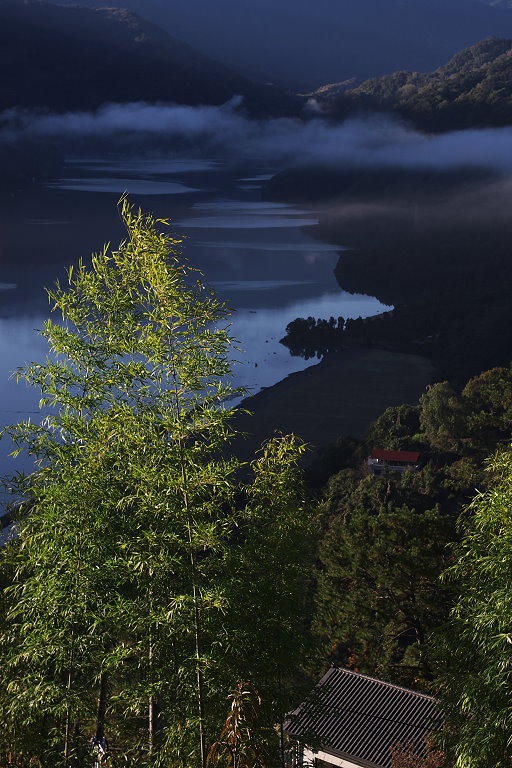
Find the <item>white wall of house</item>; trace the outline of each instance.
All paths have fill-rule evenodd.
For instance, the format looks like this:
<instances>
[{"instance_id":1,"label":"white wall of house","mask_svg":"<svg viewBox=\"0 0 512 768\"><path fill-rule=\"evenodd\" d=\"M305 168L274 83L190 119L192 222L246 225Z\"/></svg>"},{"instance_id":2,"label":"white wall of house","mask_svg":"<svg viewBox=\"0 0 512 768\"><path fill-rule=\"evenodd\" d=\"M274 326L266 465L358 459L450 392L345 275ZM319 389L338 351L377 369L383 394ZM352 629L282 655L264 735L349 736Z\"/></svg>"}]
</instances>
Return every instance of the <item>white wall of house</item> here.
<instances>
[{"instance_id":1,"label":"white wall of house","mask_svg":"<svg viewBox=\"0 0 512 768\"><path fill-rule=\"evenodd\" d=\"M305 746L303 750L303 768L313 768L315 765L315 760L322 761L338 768L361 768L361 764L356 764L350 761L322 751L314 751Z\"/></svg>"}]
</instances>

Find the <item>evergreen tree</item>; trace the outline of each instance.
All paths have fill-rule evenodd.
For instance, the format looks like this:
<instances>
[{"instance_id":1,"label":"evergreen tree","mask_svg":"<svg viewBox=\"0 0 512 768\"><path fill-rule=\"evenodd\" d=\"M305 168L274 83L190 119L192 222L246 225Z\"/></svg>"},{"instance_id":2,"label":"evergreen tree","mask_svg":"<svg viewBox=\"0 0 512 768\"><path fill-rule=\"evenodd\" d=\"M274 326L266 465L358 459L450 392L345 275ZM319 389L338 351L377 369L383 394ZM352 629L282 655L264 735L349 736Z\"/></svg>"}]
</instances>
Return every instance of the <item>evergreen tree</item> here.
<instances>
[{"instance_id":1,"label":"evergreen tree","mask_svg":"<svg viewBox=\"0 0 512 768\"><path fill-rule=\"evenodd\" d=\"M333 520L322 542L320 553L321 567L316 598L315 630L323 637L327 655L333 661L351 664L362 671L415 687L428 684L434 671L427 641L430 633L446 618L450 604L448 588L439 585L439 575L447 561L446 545L454 534L451 520L434 509L422 513L404 507L390 509L373 514L356 509L345 518L338 517Z\"/></svg>"},{"instance_id":2,"label":"evergreen tree","mask_svg":"<svg viewBox=\"0 0 512 768\"><path fill-rule=\"evenodd\" d=\"M488 457L495 449L498 442L510 442L511 432L512 404L512 368L501 368L490 369L471 379L462 390L462 399L465 403L468 416L467 421L468 441L471 447Z\"/></svg>"},{"instance_id":3,"label":"evergreen tree","mask_svg":"<svg viewBox=\"0 0 512 768\"><path fill-rule=\"evenodd\" d=\"M420 399L420 422L422 431L430 446L438 451L457 452L461 451L462 441L466 433L466 414L460 400L448 382L441 382L433 385Z\"/></svg>"},{"instance_id":4,"label":"evergreen tree","mask_svg":"<svg viewBox=\"0 0 512 768\"><path fill-rule=\"evenodd\" d=\"M406 405L401 406L387 408L384 412L371 426L367 436L367 442L369 446L382 449L411 451L421 450L425 447L418 441L420 406Z\"/></svg>"}]
</instances>

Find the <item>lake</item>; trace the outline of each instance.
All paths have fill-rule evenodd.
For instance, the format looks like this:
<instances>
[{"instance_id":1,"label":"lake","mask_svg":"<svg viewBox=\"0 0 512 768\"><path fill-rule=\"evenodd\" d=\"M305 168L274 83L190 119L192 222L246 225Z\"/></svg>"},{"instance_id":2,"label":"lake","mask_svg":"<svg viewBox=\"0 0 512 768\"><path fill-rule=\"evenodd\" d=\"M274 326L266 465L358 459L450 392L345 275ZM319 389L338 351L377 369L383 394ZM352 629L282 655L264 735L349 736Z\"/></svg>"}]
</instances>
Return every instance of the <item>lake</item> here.
<instances>
[{"instance_id":1,"label":"lake","mask_svg":"<svg viewBox=\"0 0 512 768\"><path fill-rule=\"evenodd\" d=\"M5 424L28 418L38 419L38 394L23 384L17 384L8 376L16 367L45 358L46 344L34 329L40 329L50 310L44 288L59 278L65 281L65 268L111 241L115 246L124 235L115 206L122 192L129 192L131 202L158 217L172 219L175 236L185 238L184 252L190 264L203 272L205 279L233 309L232 334L239 343L234 383L255 392L317 361L293 357L279 341L288 323L297 317L367 317L388 309L372 297L341 292L332 271L339 257L339 247L317 241L307 231L318 222L318 214L312 209L261 201L261 186L273 169L235 168L205 158L146 158L125 160L100 158L69 162L65 179L3 198L0 213L0 423ZM31 466L24 462L7 459L8 445L0 451L0 474Z\"/></svg>"}]
</instances>

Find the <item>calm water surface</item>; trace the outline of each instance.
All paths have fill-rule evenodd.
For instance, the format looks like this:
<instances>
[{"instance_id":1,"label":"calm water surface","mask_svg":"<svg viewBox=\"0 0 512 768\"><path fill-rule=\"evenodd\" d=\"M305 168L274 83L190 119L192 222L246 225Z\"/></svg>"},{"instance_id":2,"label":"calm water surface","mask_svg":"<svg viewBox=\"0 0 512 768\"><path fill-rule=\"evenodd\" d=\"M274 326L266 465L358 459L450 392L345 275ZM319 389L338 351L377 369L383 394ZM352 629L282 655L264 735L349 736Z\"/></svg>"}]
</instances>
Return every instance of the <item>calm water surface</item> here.
<instances>
[{"instance_id":1,"label":"calm water surface","mask_svg":"<svg viewBox=\"0 0 512 768\"><path fill-rule=\"evenodd\" d=\"M4 198L0 213L0 422L6 425L28 417L38 419L38 393L10 379L10 371L46 356L46 344L34 329L39 329L49 313L44 287L65 276L65 267L101 248L104 242L116 244L124 236L115 205L122 192L128 192L133 203L156 216L174 220L174 235L185 238L184 252L192 266L200 268L208 281L235 311L232 320L232 333L239 343L238 359L244 363L235 365L236 383L255 391L315 362L293 357L279 342L289 322L299 316L367 317L387 309L372 297L343 293L332 274L340 250L309 237L307 228L317 223L317 214L312 210L261 201L261 185L270 174L226 168L216 161L190 158L174 160L89 161L69 163L66 180ZM30 466L6 458L9 446L0 444L0 474Z\"/></svg>"}]
</instances>

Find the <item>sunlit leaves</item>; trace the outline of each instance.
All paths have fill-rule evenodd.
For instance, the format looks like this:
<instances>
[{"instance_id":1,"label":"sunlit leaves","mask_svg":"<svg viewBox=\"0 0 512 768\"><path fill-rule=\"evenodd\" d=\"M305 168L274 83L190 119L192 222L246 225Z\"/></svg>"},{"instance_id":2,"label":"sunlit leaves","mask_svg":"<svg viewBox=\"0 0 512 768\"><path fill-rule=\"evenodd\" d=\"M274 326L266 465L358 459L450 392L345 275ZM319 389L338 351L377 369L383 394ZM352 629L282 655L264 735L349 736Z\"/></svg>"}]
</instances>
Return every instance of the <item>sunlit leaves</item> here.
<instances>
[{"instance_id":1,"label":"sunlit leaves","mask_svg":"<svg viewBox=\"0 0 512 768\"><path fill-rule=\"evenodd\" d=\"M165 233L166 224L132 211L125 201L120 205L128 236L117 250L106 249L68 271L69 286L56 285L49 298L59 318L46 323L43 332L51 350L47 361L18 372L18 376L39 389L46 414L42 423L24 422L5 429L18 451L24 449L37 461L35 473L16 484L28 500L19 523L19 539L2 554L12 585L4 592L4 629L0 636L1 685L0 708L4 723L0 748L20 750L49 766L68 765L95 733L104 732L126 763L165 762L169 766L198 763L198 727L216 734L225 692L237 679L258 678L258 689L266 694L267 722L274 723L286 705L286 687L281 680L290 673L301 647L303 572L309 556L310 526L295 468L302 449L293 438L276 438L253 465L253 483L241 481L241 463L229 455L231 413L224 403L234 392L229 380L232 349L226 307L204 286L178 253L179 242ZM107 709L102 714L98 702L100 690ZM201 691L197 686L198 672L205 678ZM198 697L204 714L198 721Z\"/></svg>"},{"instance_id":2,"label":"sunlit leaves","mask_svg":"<svg viewBox=\"0 0 512 768\"><path fill-rule=\"evenodd\" d=\"M512 594L510 589L512 574L512 453L498 452L489 463L491 483L489 490L476 496L461 524L464 536L456 550L457 562L446 574L446 578L455 580L460 587L460 597L452 613L451 622L440 641L440 651L446 670L442 682L446 710L449 717L446 742L450 757L458 768L483 768L490 765L502 768L509 766L512 759L512 747L510 740L512 701L511 632Z\"/></svg>"}]
</instances>

